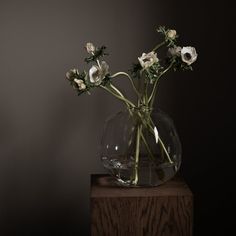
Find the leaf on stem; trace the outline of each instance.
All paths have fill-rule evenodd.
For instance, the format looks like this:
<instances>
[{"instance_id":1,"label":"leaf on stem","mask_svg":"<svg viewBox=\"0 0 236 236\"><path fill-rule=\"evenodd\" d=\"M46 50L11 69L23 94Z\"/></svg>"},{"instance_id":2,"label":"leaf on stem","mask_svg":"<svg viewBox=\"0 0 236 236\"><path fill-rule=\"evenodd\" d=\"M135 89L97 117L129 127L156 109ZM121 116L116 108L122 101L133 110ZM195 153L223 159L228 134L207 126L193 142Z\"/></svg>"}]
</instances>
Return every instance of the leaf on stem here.
<instances>
[{"instance_id":1,"label":"leaf on stem","mask_svg":"<svg viewBox=\"0 0 236 236\"><path fill-rule=\"evenodd\" d=\"M85 58L85 62L89 63L90 62L95 61L101 57L106 56L104 55L109 55L109 54L105 52L106 48L106 46L102 46L97 48L96 49L93 55L89 56L90 57Z\"/></svg>"}]
</instances>

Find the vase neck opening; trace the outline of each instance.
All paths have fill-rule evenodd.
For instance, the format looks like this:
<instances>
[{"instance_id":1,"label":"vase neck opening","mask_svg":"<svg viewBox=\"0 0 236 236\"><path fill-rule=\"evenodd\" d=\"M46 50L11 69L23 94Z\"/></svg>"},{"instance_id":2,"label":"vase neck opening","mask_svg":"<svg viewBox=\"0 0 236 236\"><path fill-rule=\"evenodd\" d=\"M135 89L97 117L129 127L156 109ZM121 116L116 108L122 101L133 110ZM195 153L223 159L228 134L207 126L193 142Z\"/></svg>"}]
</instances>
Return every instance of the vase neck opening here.
<instances>
[{"instance_id":1,"label":"vase neck opening","mask_svg":"<svg viewBox=\"0 0 236 236\"><path fill-rule=\"evenodd\" d=\"M153 110L153 108L145 105L141 105L137 107L129 107L128 110L134 113L138 112L145 113L151 113Z\"/></svg>"}]
</instances>

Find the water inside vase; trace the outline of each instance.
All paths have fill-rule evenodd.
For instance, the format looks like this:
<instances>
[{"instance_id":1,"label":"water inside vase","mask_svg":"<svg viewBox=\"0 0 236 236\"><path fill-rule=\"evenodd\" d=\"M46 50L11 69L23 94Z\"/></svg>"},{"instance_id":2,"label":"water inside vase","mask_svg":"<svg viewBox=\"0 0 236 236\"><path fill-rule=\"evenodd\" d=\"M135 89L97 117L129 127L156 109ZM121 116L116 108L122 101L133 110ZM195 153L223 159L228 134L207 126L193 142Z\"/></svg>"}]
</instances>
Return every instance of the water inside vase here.
<instances>
[{"instance_id":1,"label":"water inside vase","mask_svg":"<svg viewBox=\"0 0 236 236\"><path fill-rule=\"evenodd\" d=\"M164 162L158 164L150 161L148 157L142 157L139 162L138 169L138 173L139 179L136 187L143 186L157 186L165 182L171 178L177 172L178 168L177 164ZM122 186L130 186L134 187L132 181L134 173L134 166L135 162L134 157L130 157L128 161L121 161L122 158L118 158L116 157L112 158L108 158L103 155L102 161L105 168L109 169L113 176L117 177L116 178Z\"/></svg>"}]
</instances>

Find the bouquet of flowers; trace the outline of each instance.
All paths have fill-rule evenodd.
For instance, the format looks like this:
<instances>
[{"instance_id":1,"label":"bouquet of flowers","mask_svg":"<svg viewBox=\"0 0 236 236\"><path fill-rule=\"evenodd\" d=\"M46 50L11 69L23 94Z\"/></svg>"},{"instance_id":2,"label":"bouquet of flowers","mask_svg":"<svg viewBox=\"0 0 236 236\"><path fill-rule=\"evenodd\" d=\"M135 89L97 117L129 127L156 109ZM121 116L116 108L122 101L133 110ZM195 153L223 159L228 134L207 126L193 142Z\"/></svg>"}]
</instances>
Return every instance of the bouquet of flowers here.
<instances>
[{"instance_id":1,"label":"bouquet of flowers","mask_svg":"<svg viewBox=\"0 0 236 236\"><path fill-rule=\"evenodd\" d=\"M156 29L162 36L163 40L158 44L148 53L144 53L138 58L137 63L134 63L128 73L124 72L110 73L109 66L103 58L108 55L105 46L97 47L92 43L87 43L85 47L89 56L85 58L85 63L91 63L90 71L80 71L77 69L72 69L66 73L66 77L78 95L89 93L95 88L99 88L104 90L121 101L127 108L130 117L134 120L135 126L133 130L134 144L132 158L132 170L128 178L129 184L138 185L140 180L139 173L140 156L141 150L141 145L146 148L148 158L154 162L157 167L160 163L156 161L154 153L144 134L146 129L149 132L159 146L160 152L164 158L169 164L174 166L177 172L177 169L173 159L159 132L158 124L153 121L151 116L158 85L160 80L171 70L192 70L192 64L197 60L197 54L195 48L190 46L186 46L182 47L177 44L177 40L178 36L176 30L161 26ZM113 82L117 76L123 76L127 78L131 84L137 99L133 101L124 95L124 94ZM166 54L165 58L158 58L158 50L166 46Z\"/></svg>"}]
</instances>

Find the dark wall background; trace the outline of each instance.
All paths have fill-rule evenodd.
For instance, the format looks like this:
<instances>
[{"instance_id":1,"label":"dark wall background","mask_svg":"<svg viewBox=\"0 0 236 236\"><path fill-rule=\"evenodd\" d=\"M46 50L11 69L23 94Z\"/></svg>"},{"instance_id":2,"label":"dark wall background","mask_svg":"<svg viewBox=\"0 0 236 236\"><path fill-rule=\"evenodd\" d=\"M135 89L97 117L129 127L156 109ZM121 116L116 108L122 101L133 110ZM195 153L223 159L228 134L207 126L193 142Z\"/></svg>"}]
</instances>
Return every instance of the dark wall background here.
<instances>
[{"instance_id":1,"label":"dark wall background","mask_svg":"<svg viewBox=\"0 0 236 236\"><path fill-rule=\"evenodd\" d=\"M234 151L235 147L233 115L235 111L234 88L235 48L233 7L226 1L220 3L199 1L117 1L102 0L98 1L52 0L48 1L24 0L20 1L0 0L0 223L0 235L89 235L89 181L90 173L100 173L104 172L99 159L99 142L103 123L107 116L121 108L121 104L110 96L99 90L93 92L92 96L82 96L78 98L64 78L65 72L74 67L84 68L83 59L86 54L83 48L86 42L91 41L97 45L106 44L111 55L107 59L112 72L127 70L142 52L149 51L158 40L155 28L159 25L165 25L176 29L180 35L180 44L196 46L199 56L193 72L170 74L168 79L162 81L160 86L156 104L173 117L183 145L183 162L181 171L193 192L195 200L195 235L229 235L230 229L234 229L234 217L228 214L234 210L235 188ZM126 90L126 81L119 79L121 86Z\"/></svg>"}]
</instances>

